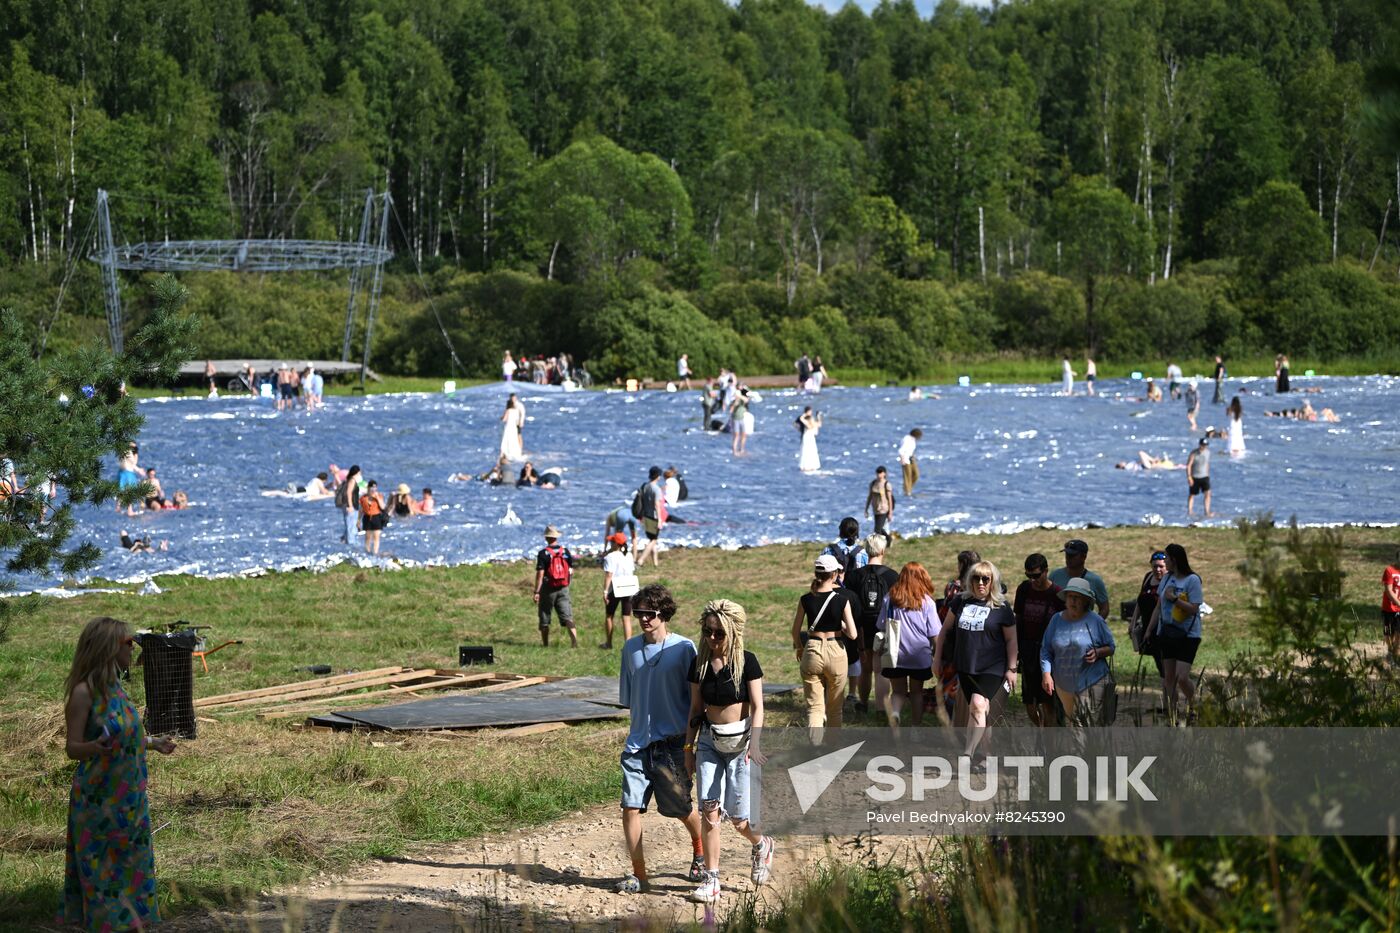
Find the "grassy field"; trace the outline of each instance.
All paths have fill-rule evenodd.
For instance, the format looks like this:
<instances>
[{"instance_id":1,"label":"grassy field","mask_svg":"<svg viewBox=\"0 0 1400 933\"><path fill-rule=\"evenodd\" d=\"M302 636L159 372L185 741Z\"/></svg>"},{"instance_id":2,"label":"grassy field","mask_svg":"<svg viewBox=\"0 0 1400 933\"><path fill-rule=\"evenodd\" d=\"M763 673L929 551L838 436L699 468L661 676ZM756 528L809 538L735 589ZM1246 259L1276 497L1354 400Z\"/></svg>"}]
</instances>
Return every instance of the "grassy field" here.
<instances>
[{"instance_id":1,"label":"grassy field","mask_svg":"<svg viewBox=\"0 0 1400 933\"><path fill-rule=\"evenodd\" d=\"M291 573L244 579L162 578L159 597L101 594L45 602L39 615L20 623L0 650L0 740L7 752L0 760L0 926L27 929L51 916L62 886L67 791L74 765L62 755L61 691L77 632L92 615L112 614L139 627L180 619L216 625L210 636L246 640L210 658L210 673L196 672L197 696L305 679L297 669L314 663L361 670L392 664L453 667L458 644L493 644L501 671L550 675L617 674L617 652L601 652L601 571L581 569L573 591L582 648L540 647L530 597L532 568L519 563L377 573L342 567L323 574ZM171 757L152 756L150 789L156 842L163 907L179 911L371 856L398 853L420 842L455 840L515 825L545 822L586 805L612 799L618 792L616 723L580 726L528 738L355 735L307 731L289 721L265 722L245 713L219 715ZM788 633L815 546L666 552L661 569L643 571L643 582L660 580L672 586L682 610L672 627L693 637L702 601L723 594L749 609L748 645L759 655L771 682L799 682ZM1118 528L1079 532L1091 546L1089 566L1105 575L1114 604L1134 596L1151 550L1174 540L1186 546L1216 613L1207 622L1200 662L1218 670L1229 655L1247 647L1248 592L1235 569L1242 553L1235 530ZM941 581L951 575L958 550L971 546L1003 567L1014 586L1025 554L1040 550L1055 563L1065 532L1038 530L1004 537L947 535L895 543L892 564L918 559ZM1400 540L1400 529L1343 531L1345 577L1343 598L1357 618L1361 640L1379 640L1378 577ZM792 721L798 705L792 697L779 702L771 722ZM130 688L139 705L143 696L138 672Z\"/></svg>"},{"instance_id":2,"label":"grassy field","mask_svg":"<svg viewBox=\"0 0 1400 933\"><path fill-rule=\"evenodd\" d=\"M968 375L973 383L1058 383L1061 378L1061 360L1057 358L1032 358L1005 355L1001 356L976 356L947 361L913 379L895 379L883 371L834 367L833 371L844 385L885 384L892 381L902 384L952 384L962 375ZM1400 372L1400 358L1391 353L1363 357L1349 357L1327 360L1304 357L1290 358L1290 374L1296 380L1311 368L1319 375L1350 376ZM1096 360L1099 379L1126 378L1136 371L1163 381L1168 359L1112 360ZM1227 359L1227 368L1230 378L1275 376L1273 357ZM1210 380L1214 371L1213 357L1175 359L1188 379L1195 375ZM1082 392L1085 362L1081 354L1070 361L1076 373L1076 389Z\"/></svg>"}]
</instances>

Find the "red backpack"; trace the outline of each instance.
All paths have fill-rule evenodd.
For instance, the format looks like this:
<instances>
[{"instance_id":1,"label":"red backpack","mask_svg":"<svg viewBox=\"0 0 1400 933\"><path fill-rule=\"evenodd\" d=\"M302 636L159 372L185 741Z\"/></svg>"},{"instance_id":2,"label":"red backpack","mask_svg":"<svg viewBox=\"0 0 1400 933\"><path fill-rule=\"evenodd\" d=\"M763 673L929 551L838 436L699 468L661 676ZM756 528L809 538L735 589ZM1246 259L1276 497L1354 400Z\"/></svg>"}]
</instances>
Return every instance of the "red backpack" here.
<instances>
[{"instance_id":1,"label":"red backpack","mask_svg":"<svg viewBox=\"0 0 1400 933\"><path fill-rule=\"evenodd\" d=\"M550 557L545 571L544 582L553 588L560 588L568 586L571 580L572 569L568 559L566 550L560 546L547 547L545 551Z\"/></svg>"}]
</instances>

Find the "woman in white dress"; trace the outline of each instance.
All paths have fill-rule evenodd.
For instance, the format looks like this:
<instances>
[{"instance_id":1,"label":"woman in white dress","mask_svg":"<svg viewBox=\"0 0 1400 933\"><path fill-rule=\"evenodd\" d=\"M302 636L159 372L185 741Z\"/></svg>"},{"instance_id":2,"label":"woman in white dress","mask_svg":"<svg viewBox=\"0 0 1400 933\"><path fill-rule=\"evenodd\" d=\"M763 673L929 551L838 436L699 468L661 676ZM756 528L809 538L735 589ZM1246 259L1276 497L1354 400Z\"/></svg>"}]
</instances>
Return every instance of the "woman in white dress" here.
<instances>
[{"instance_id":1,"label":"woman in white dress","mask_svg":"<svg viewBox=\"0 0 1400 933\"><path fill-rule=\"evenodd\" d=\"M523 448L523 426L525 418L524 407L518 400L516 394L512 393L509 397L502 418L503 428L500 449L501 456L511 461L519 461L524 459Z\"/></svg>"},{"instance_id":2,"label":"woman in white dress","mask_svg":"<svg viewBox=\"0 0 1400 933\"><path fill-rule=\"evenodd\" d=\"M813 412L811 406L807 406L798 420L802 428L802 435L799 462L799 470L809 473L819 471L821 467L821 463L816 440L822 423L821 414Z\"/></svg>"},{"instance_id":3,"label":"woman in white dress","mask_svg":"<svg viewBox=\"0 0 1400 933\"><path fill-rule=\"evenodd\" d=\"M806 383L804 388L811 393L820 393L824 382L829 376L823 364L820 356L816 356L813 361L811 374Z\"/></svg>"},{"instance_id":4,"label":"woman in white dress","mask_svg":"<svg viewBox=\"0 0 1400 933\"><path fill-rule=\"evenodd\" d=\"M1239 396L1235 396L1228 407L1227 412L1229 417L1228 432L1228 451L1231 457L1242 457L1245 453L1245 446L1242 422L1242 406Z\"/></svg>"},{"instance_id":5,"label":"woman in white dress","mask_svg":"<svg viewBox=\"0 0 1400 933\"><path fill-rule=\"evenodd\" d=\"M506 350L503 356L503 360L501 366L503 381L511 382L517 367L510 351Z\"/></svg>"}]
</instances>

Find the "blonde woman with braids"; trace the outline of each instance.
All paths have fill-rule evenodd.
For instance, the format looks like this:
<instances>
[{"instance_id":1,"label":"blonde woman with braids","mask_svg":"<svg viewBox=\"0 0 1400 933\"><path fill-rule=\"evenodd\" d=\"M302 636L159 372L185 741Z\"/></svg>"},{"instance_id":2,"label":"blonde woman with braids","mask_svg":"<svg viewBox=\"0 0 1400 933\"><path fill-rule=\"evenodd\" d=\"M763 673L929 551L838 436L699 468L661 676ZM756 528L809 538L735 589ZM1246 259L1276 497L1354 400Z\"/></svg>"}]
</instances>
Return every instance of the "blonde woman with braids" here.
<instances>
[{"instance_id":1,"label":"blonde woman with braids","mask_svg":"<svg viewBox=\"0 0 1400 933\"><path fill-rule=\"evenodd\" d=\"M72 782L68 823L65 883L60 921L93 930L144 928L159 921L155 889L153 856L147 794L146 748L169 754L176 748L171 739L145 737L138 712L119 684L119 674L131 667L134 641L124 622L101 616L90 621L82 631L65 688L66 754L79 763Z\"/></svg>"},{"instance_id":2,"label":"blonde woman with braids","mask_svg":"<svg viewBox=\"0 0 1400 933\"><path fill-rule=\"evenodd\" d=\"M756 886L765 883L770 875L774 846L773 838L759 834L750 824L750 758L761 766L766 759L758 745L764 721L762 669L756 656L744 648L745 610L735 602L723 599L709 601L702 612L700 646L691 675L691 707L685 750L687 772L697 772L706 878L690 896L693 901L710 904L720 897L719 867L720 831L724 815L752 845L752 881Z\"/></svg>"}]
</instances>

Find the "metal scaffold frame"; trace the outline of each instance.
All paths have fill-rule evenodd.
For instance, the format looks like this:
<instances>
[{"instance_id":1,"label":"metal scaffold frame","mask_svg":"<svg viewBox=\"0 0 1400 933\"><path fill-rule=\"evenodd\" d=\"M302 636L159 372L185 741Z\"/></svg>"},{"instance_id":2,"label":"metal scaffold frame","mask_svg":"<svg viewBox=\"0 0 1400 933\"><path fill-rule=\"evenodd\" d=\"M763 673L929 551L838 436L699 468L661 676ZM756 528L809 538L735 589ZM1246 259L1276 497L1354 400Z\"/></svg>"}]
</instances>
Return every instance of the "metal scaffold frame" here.
<instances>
[{"instance_id":1,"label":"metal scaffold frame","mask_svg":"<svg viewBox=\"0 0 1400 933\"><path fill-rule=\"evenodd\" d=\"M382 286L382 267L394 255L388 247L388 222L392 201L388 191L379 196L367 189L359 232L356 242L268 239L163 241L116 245L111 223L108 191L97 190L97 244L90 258L101 266L109 336L114 353L122 353L124 322L118 270L182 272L194 271L277 272L350 269L350 285L341 361L349 361L359 296L365 285L364 269L372 269L369 293L365 302L366 321L361 372L367 368L373 327ZM374 244L370 244L376 201L379 201L379 221Z\"/></svg>"}]
</instances>

